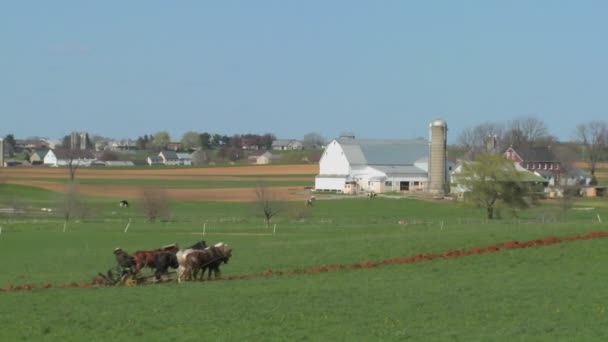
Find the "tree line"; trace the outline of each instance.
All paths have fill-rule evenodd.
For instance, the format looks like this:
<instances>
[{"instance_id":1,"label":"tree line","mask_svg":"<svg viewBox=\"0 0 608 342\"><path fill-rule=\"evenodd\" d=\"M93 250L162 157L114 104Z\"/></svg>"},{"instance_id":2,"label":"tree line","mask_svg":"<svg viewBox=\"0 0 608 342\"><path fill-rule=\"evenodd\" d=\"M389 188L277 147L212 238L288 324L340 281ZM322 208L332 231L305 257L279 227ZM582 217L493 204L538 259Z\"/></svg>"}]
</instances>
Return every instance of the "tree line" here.
<instances>
[{"instance_id":1,"label":"tree line","mask_svg":"<svg viewBox=\"0 0 608 342\"><path fill-rule=\"evenodd\" d=\"M542 120L533 116L517 118L507 122L487 122L465 128L456 139L458 145L463 151L463 160L475 160L480 154L489 153L504 152L507 148L512 147L517 151L518 149L545 146L554 146L559 159L563 161L580 160L588 163L591 176L595 175L598 162L608 160L608 122L598 120L577 124L571 131L572 140L568 142L560 142L558 138L550 134L547 124Z\"/></svg>"}]
</instances>

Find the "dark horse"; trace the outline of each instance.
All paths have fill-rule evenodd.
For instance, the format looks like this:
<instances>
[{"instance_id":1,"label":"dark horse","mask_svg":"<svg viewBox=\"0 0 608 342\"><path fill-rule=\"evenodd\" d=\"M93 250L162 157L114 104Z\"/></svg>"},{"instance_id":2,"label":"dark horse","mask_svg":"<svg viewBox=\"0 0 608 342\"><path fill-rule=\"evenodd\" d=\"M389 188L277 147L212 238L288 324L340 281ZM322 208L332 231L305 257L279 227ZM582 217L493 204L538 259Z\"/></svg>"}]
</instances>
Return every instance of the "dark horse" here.
<instances>
[{"instance_id":1,"label":"dark horse","mask_svg":"<svg viewBox=\"0 0 608 342\"><path fill-rule=\"evenodd\" d=\"M215 280L221 275L219 267L222 263L227 264L229 260L232 255L232 250L226 243L221 242L217 244L209 248L209 249L213 255L213 259L201 267L202 271L199 279L203 279L205 271L208 270L208 275L207 279L211 279L211 274L213 270Z\"/></svg>"},{"instance_id":2,"label":"dark horse","mask_svg":"<svg viewBox=\"0 0 608 342\"><path fill-rule=\"evenodd\" d=\"M146 266L152 268L156 269L155 256L163 252L170 252L174 254L179 250L179 248L176 243L171 245L165 246L158 249L147 251L137 251L133 253L133 257L135 261L134 273L136 274Z\"/></svg>"},{"instance_id":3,"label":"dark horse","mask_svg":"<svg viewBox=\"0 0 608 342\"><path fill-rule=\"evenodd\" d=\"M164 251L155 255L154 261L155 267L155 278L160 281L162 274L167 274L170 267L176 269L179 267L177 256L177 251ZM189 249L196 250L203 250L208 247L205 240L198 242L193 245L189 247Z\"/></svg>"},{"instance_id":4,"label":"dark horse","mask_svg":"<svg viewBox=\"0 0 608 342\"><path fill-rule=\"evenodd\" d=\"M186 255L184 265L183 264L184 269L178 276L178 281L190 279L196 279L199 270L203 269L203 273L206 268L217 270L216 277L219 275L219 266L222 262L227 263L229 258L231 257L231 250L229 246L222 243L203 250L195 250ZM214 262L218 265L213 266Z\"/></svg>"}]
</instances>

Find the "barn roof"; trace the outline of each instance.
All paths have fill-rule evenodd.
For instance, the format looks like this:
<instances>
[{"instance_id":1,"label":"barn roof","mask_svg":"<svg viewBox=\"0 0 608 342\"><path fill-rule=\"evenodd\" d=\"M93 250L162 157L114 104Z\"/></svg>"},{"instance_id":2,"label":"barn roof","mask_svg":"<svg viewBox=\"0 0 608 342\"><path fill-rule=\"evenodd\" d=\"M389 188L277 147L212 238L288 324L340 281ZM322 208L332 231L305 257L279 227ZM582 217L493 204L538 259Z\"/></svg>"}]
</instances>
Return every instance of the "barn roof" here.
<instances>
[{"instance_id":1,"label":"barn roof","mask_svg":"<svg viewBox=\"0 0 608 342\"><path fill-rule=\"evenodd\" d=\"M429 148L428 143L425 139L405 140L381 140L363 139L341 138L337 140L341 145L346 157L351 165L412 165L417 161L428 156Z\"/></svg>"},{"instance_id":2,"label":"barn roof","mask_svg":"<svg viewBox=\"0 0 608 342\"><path fill-rule=\"evenodd\" d=\"M520 157L526 162L557 162L558 160L553 152L550 147L546 146L541 147L532 147L520 148L515 150Z\"/></svg>"}]
</instances>

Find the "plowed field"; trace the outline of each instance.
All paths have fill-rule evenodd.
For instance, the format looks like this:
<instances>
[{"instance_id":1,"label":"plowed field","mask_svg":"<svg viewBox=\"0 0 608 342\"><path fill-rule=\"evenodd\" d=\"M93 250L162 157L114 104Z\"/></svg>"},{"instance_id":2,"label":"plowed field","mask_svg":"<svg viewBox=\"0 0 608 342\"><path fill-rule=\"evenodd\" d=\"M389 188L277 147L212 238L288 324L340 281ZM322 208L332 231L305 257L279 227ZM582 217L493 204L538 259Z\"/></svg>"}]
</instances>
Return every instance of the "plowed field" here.
<instances>
[{"instance_id":1,"label":"plowed field","mask_svg":"<svg viewBox=\"0 0 608 342\"><path fill-rule=\"evenodd\" d=\"M135 169L124 170L116 169L78 169L77 178L84 179L129 179L168 180L249 181L253 180L270 181L292 180L294 181L313 180L319 169L317 165L277 165L273 166L254 166L232 167L202 168L152 169L147 170ZM43 180L47 179L58 179L67 178L67 170L63 168L44 168L5 168L0 171L0 178L10 183L15 184L34 186L57 192L65 191L65 185L61 183ZM232 188L194 189L178 189L166 188L167 195L172 199L183 200L216 201L255 201L254 187L233 187ZM141 194L141 188L137 186L119 185L99 185L83 184L78 187L81 193L90 195L107 196L118 198L138 198ZM308 197L303 187L289 186L272 187L273 196L280 200L300 200Z\"/></svg>"}]
</instances>

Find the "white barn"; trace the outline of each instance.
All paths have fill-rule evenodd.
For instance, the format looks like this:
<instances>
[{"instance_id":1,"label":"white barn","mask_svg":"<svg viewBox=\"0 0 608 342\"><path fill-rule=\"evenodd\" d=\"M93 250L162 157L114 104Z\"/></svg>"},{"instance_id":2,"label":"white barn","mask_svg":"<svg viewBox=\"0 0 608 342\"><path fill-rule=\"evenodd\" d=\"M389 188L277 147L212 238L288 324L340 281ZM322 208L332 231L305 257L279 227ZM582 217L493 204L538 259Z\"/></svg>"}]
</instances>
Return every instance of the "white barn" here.
<instances>
[{"instance_id":1,"label":"white barn","mask_svg":"<svg viewBox=\"0 0 608 342\"><path fill-rule=\"evenodd\" d=\"M423 139L403 140L380 140L356 139L352 136L339 138L328 144L320 160L320 173L315 179L315 190L339 192L351 194L362 192L373 192L378 193L395 191L414 192L433 192L433 189L438 189L437 193L443 193L451 167L446 161L445 142L447 134L447 126L443 120L436 120L429 125L432 136L435 131L435 138L431 137L433 144ZM433 160L438 164L433 167L433 171L429 173L429 155L436 150ZM434 174L434 179L429 175Z\"/></svg>"}]
</instances>

